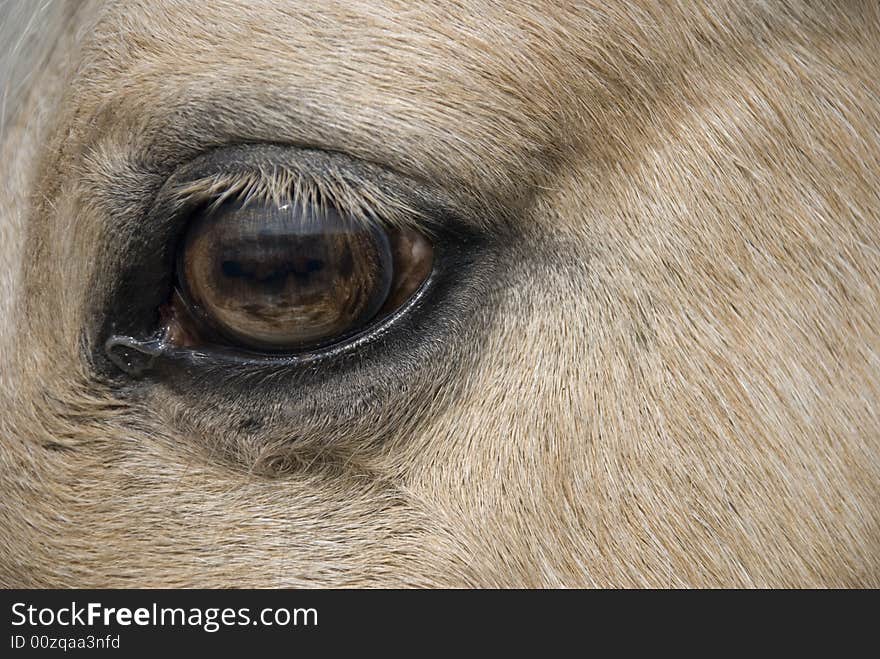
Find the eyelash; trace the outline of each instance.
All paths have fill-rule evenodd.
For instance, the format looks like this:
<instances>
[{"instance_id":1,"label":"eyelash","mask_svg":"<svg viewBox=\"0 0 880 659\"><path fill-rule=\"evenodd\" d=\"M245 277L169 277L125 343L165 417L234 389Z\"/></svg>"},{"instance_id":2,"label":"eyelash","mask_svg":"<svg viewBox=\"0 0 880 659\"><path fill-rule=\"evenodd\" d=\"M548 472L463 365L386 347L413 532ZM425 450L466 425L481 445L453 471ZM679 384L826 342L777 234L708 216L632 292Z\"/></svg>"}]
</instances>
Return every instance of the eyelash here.
<instances>
[{"instance_id":1,"label":"eyelash","mask_svg":"<svg viewBox=\"0 0 880 659\"><path fill-rule=\"evenodd\" d=\"M322 176L314 176L304 172L282 167L273 167L271 171L259 170L219 173L180 185L173 193L178 204L191 208L215 209L226 202L235 201L247 205L261 202L274 204L279 207L288 204L300 206L303 210L312 206L324 211L329 206L353 218L375 226L403 227L414 228L429 234L432 228L430 221L419 209L363 180L353 184L336 170L324 171Z\"/></svg>"}]
</instances>

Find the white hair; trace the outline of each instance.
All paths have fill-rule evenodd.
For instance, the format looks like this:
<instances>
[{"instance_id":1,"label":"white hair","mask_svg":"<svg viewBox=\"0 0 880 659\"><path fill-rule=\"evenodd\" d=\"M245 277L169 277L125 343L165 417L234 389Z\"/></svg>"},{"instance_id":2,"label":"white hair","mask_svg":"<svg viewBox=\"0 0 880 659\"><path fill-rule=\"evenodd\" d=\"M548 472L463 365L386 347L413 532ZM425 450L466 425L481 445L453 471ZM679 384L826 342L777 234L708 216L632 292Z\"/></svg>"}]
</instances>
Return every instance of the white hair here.
<instances>
[{"instance_id":1,"label":"white hair","mask_svg":"<svg viewBox=\"0 0 880 659\"><path fill-rule=\"evenodd\" d=\"M54 0L0 0L0 131L4 132L8 122L12 120L31 78L45 63L56 41L55 37L65 27L66 19L80 4L72 0L61 2Z\"/></svg>"}]
</instances>

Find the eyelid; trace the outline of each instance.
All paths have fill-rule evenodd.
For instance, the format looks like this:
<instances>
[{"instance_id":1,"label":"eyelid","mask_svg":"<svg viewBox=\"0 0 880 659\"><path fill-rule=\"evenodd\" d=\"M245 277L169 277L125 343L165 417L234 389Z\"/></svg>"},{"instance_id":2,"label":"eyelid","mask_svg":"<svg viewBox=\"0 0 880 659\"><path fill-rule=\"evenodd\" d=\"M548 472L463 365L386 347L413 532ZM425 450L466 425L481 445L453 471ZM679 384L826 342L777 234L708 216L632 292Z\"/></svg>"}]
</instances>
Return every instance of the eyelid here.
<instances>
[{"instance_id":1,"label":"eyelid","mask_svg":"<svg viewBox=\"0 0 880 659\"><path fill-rule=\"evenodd\" d=\"M371 226L411 229L433 237L436 220L411 198L415 196L406 184L398 180L389 181L390 174L351 172L328 159L338 157L319 152L308 152L311 160L324 160L318 168L313 161L307 167L293 159L270 163L232 159L226 163L224 169L175 184L170 193L175 205L191 208L199 207L214 210L226 202L236 202L246 206L255 203L270 203L280 207L290 204L300 206L302 212L333 208L353 219Z\"/></svg>"}]
</instances>

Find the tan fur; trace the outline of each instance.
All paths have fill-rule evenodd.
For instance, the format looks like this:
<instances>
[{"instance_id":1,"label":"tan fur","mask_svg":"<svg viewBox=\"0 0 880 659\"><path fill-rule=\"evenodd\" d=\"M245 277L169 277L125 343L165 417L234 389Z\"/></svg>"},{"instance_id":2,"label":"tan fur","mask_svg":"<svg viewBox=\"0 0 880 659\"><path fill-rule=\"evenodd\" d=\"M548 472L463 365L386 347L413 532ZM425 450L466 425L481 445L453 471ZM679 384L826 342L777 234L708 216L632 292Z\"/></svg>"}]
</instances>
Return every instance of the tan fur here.
<instances>
[{"instance_id":1,"label":"tan fur","mask_svg":"<svg viewBox=\"0 0 880 659\"><path fill-rule=\"evenodd\" d=\"M510 2L126 2L66 6L61 22L43 18L52 47L8 99L0 164L0 312L0 585L17 586L880 586L880 11L876 2ZM97 249L122 158L149 164L227 144L262 141L339 151L431 184L476 210L470 219L485 232L517 231L523 238L516 263L484 302L497 313L481 343L460 347L463 358L431 392L414 391L413 422L387 423L367 438L314 431L299 445L268 435L244 444L215 417L159 385L134 401L93 372L82 343L95 282L105 282L115 257Z\"/></svg>"}]
</instances>

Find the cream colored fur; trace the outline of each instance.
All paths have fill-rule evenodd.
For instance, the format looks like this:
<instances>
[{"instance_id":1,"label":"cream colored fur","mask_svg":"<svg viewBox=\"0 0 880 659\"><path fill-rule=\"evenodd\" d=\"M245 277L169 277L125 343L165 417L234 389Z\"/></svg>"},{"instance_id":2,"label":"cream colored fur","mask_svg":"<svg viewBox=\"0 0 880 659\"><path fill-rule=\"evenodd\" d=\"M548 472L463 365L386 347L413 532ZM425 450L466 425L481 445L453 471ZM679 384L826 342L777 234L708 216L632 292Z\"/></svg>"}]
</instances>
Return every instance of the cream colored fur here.
<instances>
[{"instance_id":1,"label":"cream colored fur","mask_svg":"<svg viewBox=\"0 0 880 659\"><path fill-rule=\"evenodd\" d=\"M875 2L387 2L125 2L46 7L31 26L0 43L7 55L28 52L30 66L8 66L0 177L0 585L20 586L880 586L880 6ZM514 227L538 253L492 290L497 319L471 362L425 405L425 419L366 444L315 437L309 450L273 445L268 464L257 446L223 457L212 452L221 431L161 386L138 402L116 394L90 369L81 341L93 281L101 281L104 263L94 247L105 217L98 201L123 153L159 161L169 146L156 136L210 119L186 134L191 152L229 143L271 141L340 151L437 184L486 209L486 232Z\"/></svg>"}]
</instances>

